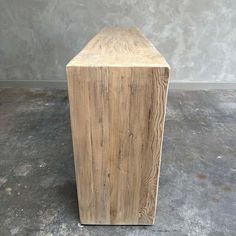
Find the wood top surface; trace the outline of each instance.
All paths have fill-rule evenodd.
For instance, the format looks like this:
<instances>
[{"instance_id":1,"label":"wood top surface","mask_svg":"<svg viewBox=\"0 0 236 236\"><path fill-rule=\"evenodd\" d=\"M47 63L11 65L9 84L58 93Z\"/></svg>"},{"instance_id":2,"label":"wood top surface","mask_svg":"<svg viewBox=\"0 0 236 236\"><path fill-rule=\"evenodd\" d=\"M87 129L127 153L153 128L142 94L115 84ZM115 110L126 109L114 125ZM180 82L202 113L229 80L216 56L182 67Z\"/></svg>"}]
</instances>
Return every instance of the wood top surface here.
<instances>
[{"instance_id":1,"label":"wood top surface","mask_svg":"<svg viewBox=\"0 0 236 236\"><path fill-rule=\"evenodd\" d=\"M166 67L170 68L168 64L158 51L152 44L138 29L134 28L124 28L114 27L112 28L105 28L100 31L95 37L91 39L81 52L70 61L67 65L67 67Z\"/></svg>"}]
</instances>

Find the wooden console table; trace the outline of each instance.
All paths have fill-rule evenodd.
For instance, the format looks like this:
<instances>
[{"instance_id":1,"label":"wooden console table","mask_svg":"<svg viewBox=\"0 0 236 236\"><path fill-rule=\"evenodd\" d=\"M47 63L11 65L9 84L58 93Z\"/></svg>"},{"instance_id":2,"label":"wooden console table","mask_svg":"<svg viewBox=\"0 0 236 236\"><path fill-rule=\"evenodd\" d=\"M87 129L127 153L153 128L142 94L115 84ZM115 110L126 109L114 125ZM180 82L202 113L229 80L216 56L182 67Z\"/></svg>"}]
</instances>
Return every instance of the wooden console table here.
<instances>
[{"instance_id":1,"label":"wooden console table","mask_svg":"<svg viewBox=\"0 0 236 236\"><path fill-rule=\"evenodd\" d=\"M165 60L149 41L136 28L105 28L93 38L77 56L71 60L67 66L68 85L72 131L80 220L82 224L143 225L153 224L155 220L162 145L164 126L169 74L169 66Z\"/></svg>"}]
</instances>

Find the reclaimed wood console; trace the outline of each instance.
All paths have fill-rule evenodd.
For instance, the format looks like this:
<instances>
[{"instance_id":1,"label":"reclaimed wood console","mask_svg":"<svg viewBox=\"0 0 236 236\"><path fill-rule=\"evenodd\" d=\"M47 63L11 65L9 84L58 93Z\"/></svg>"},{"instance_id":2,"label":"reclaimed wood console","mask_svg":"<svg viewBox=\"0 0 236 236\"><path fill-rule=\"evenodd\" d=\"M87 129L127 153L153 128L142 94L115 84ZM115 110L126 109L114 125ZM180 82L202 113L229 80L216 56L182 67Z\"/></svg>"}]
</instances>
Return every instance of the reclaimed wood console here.
<instances>
[{"instance_id":1,"label":"reclaimed wood console","mask_svg":"<svg viewBox=\"0 0 236 236\"><path fill-rule=\"evenodd\" d=\"M158 184L159 178L166 105L169 75L169 66L165 60L149 41L136 28L105 28L92 39L79 54L67 64L67 73L74 156L80 218L81 224L143 225L154 224L156 212Z\"/></svg>"}]
</instances>

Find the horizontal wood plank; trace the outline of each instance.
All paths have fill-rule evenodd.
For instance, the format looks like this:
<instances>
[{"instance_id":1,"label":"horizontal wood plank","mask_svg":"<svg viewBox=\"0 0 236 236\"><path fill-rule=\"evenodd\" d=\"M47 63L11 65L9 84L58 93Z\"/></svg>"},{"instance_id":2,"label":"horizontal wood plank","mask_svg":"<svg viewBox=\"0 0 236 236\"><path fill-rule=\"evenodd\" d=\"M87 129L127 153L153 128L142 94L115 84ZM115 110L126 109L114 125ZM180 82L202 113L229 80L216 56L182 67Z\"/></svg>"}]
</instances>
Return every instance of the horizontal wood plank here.
<instances>
[{"instance_id":1,"label":"horizontal wood plank","mask_svg":"<svg viewBox=\"0 0 236 236\"><path fill-rule=\"evenodd\" d=\"M166 67L170 68L165 60L157 50L144 36L140 31L135 28L105 28L100 32L92 39L89 42L81 52L74 58L69 62L67 66L83 66L99 67L103 66L124 67Z\"/></svg>"}]
</instances>

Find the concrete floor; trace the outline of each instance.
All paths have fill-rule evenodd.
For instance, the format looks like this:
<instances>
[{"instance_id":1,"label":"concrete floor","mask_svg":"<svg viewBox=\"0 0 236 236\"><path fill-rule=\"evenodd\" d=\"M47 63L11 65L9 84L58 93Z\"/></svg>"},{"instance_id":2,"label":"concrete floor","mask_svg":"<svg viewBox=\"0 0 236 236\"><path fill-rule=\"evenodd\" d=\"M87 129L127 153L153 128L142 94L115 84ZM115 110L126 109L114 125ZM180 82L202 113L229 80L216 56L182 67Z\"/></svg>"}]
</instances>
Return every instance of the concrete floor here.
<instances>
[{"instance_id":1,"label":"concrete floor","mask_svg":"<svg viewBox=\"0 0 236 236\"><path fill-rule=\"evenodd\" d=\"M67 92L62 90L0 89L0 235L80 235L93 236L128 235L132 236L139 235L177 236L186 235L211 236L236 235L236 108L236 91L210 91L192 92L170 91L169 95L165 131L156 225L152 226L83 226L79 224L70 130Z\"/></svg>"}]
</instances>

